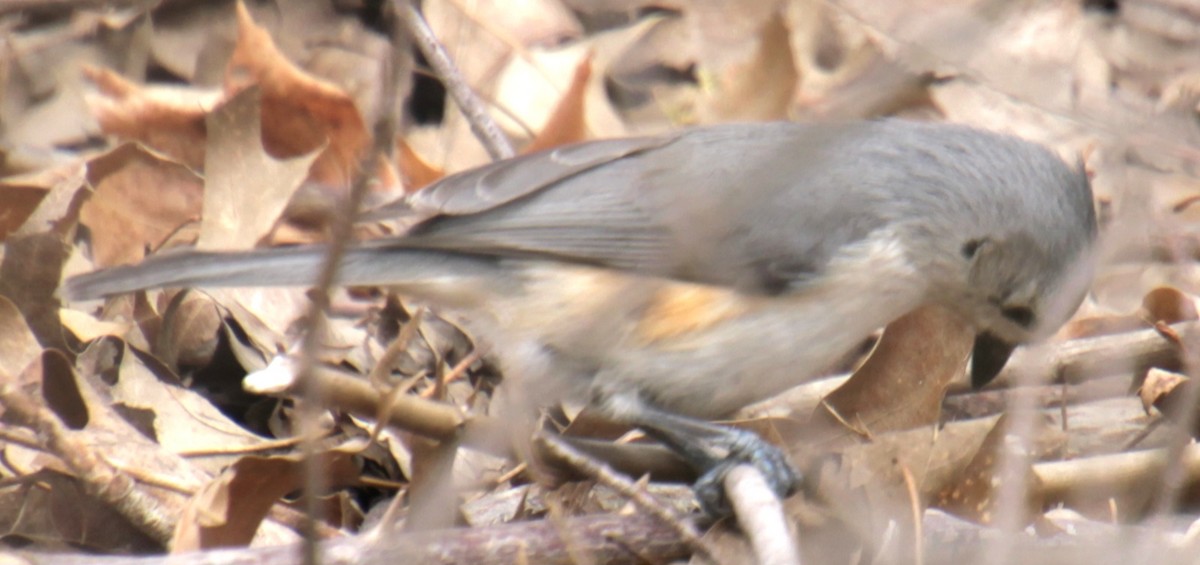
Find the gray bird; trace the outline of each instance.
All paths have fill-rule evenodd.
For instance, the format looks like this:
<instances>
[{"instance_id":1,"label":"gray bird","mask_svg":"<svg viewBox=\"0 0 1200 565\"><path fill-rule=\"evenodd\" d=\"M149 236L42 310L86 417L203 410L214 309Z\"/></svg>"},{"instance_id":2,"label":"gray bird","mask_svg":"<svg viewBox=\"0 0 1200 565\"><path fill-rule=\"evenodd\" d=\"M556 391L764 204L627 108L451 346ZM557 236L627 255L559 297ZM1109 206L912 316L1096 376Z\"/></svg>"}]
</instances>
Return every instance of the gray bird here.
<instances>
[{"instance_id":1,"label":"gray bird","mask_svg":"<svg viewBox=\"0 0 1200 565\"><path fill-rule=\"evenodd\" d=\"M602 413L641 428L681 454L701 472L696 493L709 512L727 512L719 486L724 473L738 462L757 464L779 495L791 492L797 479L781 451L751 434L706 422L797 385L826 369L878 328L925 304L940 304L959 314L977 330L971 373L972 384L982 387L1001 370L1014 347L1058 329L1080 303L1090 283L1089 258L1097 227L1086 173L1038 145L1016 138L953 125L888 120L837 124L770 123L711 126L655 137L594 141L497 162L451 176L415 194L405 203L406 213L430 215L402 237L358 243L350 248L339 268L340 284L384 286L459 315L473 335L491 344L502 363L509 395L534 404L581 397ZM77 300L150 288L313 284L325 251L320 245L229 253L193 252L161 254L137 265L104 270L67 280L66 295Z\"/></svg>"}]
</instances>

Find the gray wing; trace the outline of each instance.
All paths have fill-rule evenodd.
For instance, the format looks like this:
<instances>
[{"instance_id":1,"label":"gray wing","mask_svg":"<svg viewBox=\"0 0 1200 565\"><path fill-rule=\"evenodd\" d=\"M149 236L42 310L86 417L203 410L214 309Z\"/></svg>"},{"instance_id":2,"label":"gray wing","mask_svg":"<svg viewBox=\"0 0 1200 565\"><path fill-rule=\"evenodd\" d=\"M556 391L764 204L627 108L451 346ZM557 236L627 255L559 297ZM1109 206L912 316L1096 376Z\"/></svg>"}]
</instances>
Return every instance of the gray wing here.
<instances>
[{"instance_id":1,"label":"gray wing","mask_svg":"<svg viewBox=\"0 0 1200 565\"><path fill-rule=\"evenodd\" d=\"M454 216L477 213L497 207L546 188L571 177L614 161L671 143L677 136L665 136L603 140L572 145L496 162L454 175L421 190L408 199L408 205L416 209L432 211L442 215Z\"/></svg>"},{"instance_id":2,"label":"gray wing","mask_svg":"<svg viewBox=\"0 0 1200 565\"><path fill-rule=\"evenodd\" d=\"M775 293L802 282L823 268L837 248L864 237L882 222L882 209L865 190L860 198L846 197L855 187L857 146L870 132L871 124L819 126L779 123L708 127L659 138L592 142L498 163L447 178L419 194L416 205L436 209L442 214L416 226L405 239L382 244L504 255L547 257L705 283L732 285Z\"/></svg>"}]
</instances>

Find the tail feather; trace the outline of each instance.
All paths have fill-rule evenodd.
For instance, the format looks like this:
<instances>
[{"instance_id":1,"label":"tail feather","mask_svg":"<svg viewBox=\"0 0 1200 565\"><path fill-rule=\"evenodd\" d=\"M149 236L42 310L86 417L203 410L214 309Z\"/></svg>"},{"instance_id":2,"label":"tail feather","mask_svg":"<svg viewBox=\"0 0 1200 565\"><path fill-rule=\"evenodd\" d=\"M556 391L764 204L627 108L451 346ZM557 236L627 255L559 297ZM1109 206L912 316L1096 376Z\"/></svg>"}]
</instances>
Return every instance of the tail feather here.
<instances>
[{"instance_id":1,"label":"tail feather","mask_svg":"<svg viewBox=\"0 0 1200 565\"><path fill-rule=\"evenodd\" d=\"M93 298L146 289L174 287L299 286L313 285L319 273L326 251L324 246L303 246L238 252L210 252L190 251L154 256L137 265L117 267L73 277L64 284L64 296L73 300ZM435 251L381 247L353 247L347 250L340 265L337 279L339 284L404 286L445 279L495 277L501 273L495 258Z\"/></svg>"}]
</instances>

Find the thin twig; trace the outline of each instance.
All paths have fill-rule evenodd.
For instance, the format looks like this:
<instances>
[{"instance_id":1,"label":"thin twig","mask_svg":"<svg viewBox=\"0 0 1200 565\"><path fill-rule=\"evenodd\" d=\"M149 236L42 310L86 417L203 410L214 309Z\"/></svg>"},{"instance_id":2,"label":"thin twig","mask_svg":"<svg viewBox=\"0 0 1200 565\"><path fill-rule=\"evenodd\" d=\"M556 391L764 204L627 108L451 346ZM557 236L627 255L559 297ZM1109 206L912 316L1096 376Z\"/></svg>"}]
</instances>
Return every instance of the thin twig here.
<instances>
[{"instance_id":1,"label":"thin twig","mask_svg":"<svg viewBox=\"0 0 1200 565\"><path fill-rule=\"evenodd\" d=\"M1160 482L1162 486L1155 499L1150 521L1163 520L1177 509L1188 477L1183 462L1185 451L1194 444L1192 434L1197 422L1197 402L1200 398L1200 386L1186 386L1181 389L1177 403L1183 409L1180 413L1181 417L1174 418L1169 429L1171 435L1168 446L1169 460L1175 463L1164 467ZM1183 346L1184 366L1192 379L1196 378L1196 370L1200 365L1200 351L1197 347L1200 343L1195 334L1188 334L1188 339ZM1177 333L1161 333L1165 336L1174 335L1176 340L1180 339Z\"/></svg>"},{"instance_id":2,"label":"thin twig","mask_svg":"<svg viewBox=\"0 0 1200 565\"><path fill-rule=\"evenodd\" d=\"M1159 480L1165 468L1176 465L1189 484L1200 482L1200 446L1191 445L1184 448L1179 456L1167 448L1110 454L1084 458L1035 464L1033 468L1041 485L1041 492L1047 504L1062 504L1077 501L1082 497L1109 498L1127 493L1144 492L1145 487Z\"/></svg>"},{"instance_id":3,"label":"thin twig","mask_svg":"<svg viewBox=\"0 0 1200 565\"><path fill-rule=\"evenodd\" d=\"M468 420L456 407L444 403L429 401L413 395L404 395L388 398L364 380L348 372L331 367L318 366L309 373L310 384L322 392L327 405L361 417L374 418L382 414L387 414L389 424L435 440L452 439L467 428ZM273 396L296 397L300 391L297 373L290 358L280 357L273 360L267 368L247 376L243 383L248 392ZM499 427L493 419L476 425L482 427ZM487 445L477 445L483 449Z\"/></svg>"},{"instance_id":4,"label":"thin twig","mask_svg":"<svg viewBox=\"0 0 1200 565\"><path fill-rule=\"evenodd\" d=\"M387 387L391 371L396 365L401 355L407 352L412 339L416 334L418 328L426 311L425 307L419 307L411 315L409 319L401 328L398 335L390 344L368 375L368 381L382 390ZM404 388L404 393L408 391L415 382Z\"/></svg>"},{"instance_id":5,"label":"thin twig","mask_svg":"<svg viewBox=\"0 0 1200 565\"><path fill-rule=\"evenodd\" d=\"M901 464L900 467L909 501L912 514L914 540L913 544L914 560L914 565L924 565L924 553L923 508L915 479L911 470L907 465Z\"/></svg>"},{"instance_id":6,"label":"thin twig","mask_svg":"<svg viewBox=\"0 0 1200 565\"><path fill-rule=\"evenodd\" d=\"M470 366L482 358L485 349L481 347L477 347L464 357L447 373L442 378L445 384L451 383L459 379L469 370ZM431 388L423 391L418 395L424 398L430 398L436 390Z\"/></svg>"},{"instance_id":7,"label":"thin twig","mask_svg":"<svg viewBox=\"0 0 1200 565\"><path fill-rule=\"evenodd\" d=\"M178 506L157 500L138 487L134 478L114 467L81 440L83 434L68 429L52 412L31 396L24 393L15 385L16 379L0 373L0 402L4 407L8 417L27 427L36 431L46 450L58 456L79 479L87 493L110 505L141 531L160 543L167 544L172 537L176 518L164 512ZM164 496L178 496L173 493Z\"/></svg>"},{"instance_id":8,"label":"thin twig","mask_svg":"<svg viewBox=\"0 0 1200 565\"><path fill-rule=\"evenodd\" d=\"M394 0L393 4L399 17L405 28L444 84L470 125L473 132L483 145L493 160L507 159L515 155L513 147L453 62L412 0Z\"/></svg>"},{"instance_id":9,"label":"thin twig","mask_svg":"<svg viewBox=\"0 0 1200 565\"><path fill-rule=\"evenodd\" d=\"M571 446L557 436L543 433L538 436L540 443L553 455L594 480L611 488L626 497L643 511L656 517L677 533L684 542L696 552L709 559L715 561L715 553L692 523L678 515L673 509L660 503L657 499L631 481Z\"/></svg>"},{"instance_id":10,"label":"thin twig","mask_svg":"<svg viewBox=\"0 0 1200 565\"><path fill-rule=\"evenodd\" d=\"M670 563L687 557L687 549L673 532L652 517L600 514L580 517L569 517L558 523L540 520L490 526L458 528L374 537L361 535L323 541L325 565L391 565L397 563L468 563L474 565L509 565L515 563L578 563L571 558L579 554L600 563ZM113 556L5 550L6 561L35 565L294 565L298 548L292 543L262 547L220 549L156 556ZM571 548L564 547L563 539L571 539Z\"/></svg>"},{"instance_id":11,"label":"thin twig","mask_svg":"<svg viewBox=\"0 0 1200 565\"><path fill-rule=\"evenodd\" d=\"M378 163L392 155L399 116L397 104L381 113L374 126L374 140L371 148L360 160L349 195L343 202L330 227L331 236L318 277L310 293L309 325L302 341L297 372L302 401L296 406L301 437L317 437L319 416L322 406L321 391L312 375L317 364L317 353L320 347L330 303L329 292L335 282L342 259L351 241L356 217L374 176L372 172ZM304 463L304 486L302 498L306 516L301 530L304 536L303 561L306 565L316 565L321 562L318 552L316 518L323 510L318 494L324 492L323 470L318 468L315 443L305 441L301 446ZM393 34L391 57L383 63L381 73L381 98L386 101L397 100L398 80L396 71L404 51L397 34Z\"/></svg>"},{"instance_id":12,"label":"thin twig","mask_svg":"<svg viewBox=\"0 0 1200 565\"><path fill-rule=\"evenodd\" d=\"M737 465L727 473L723 484L726 496L734 509L741 530L749 541L754 551L756 562L762 565L797 565L801 562L797 550L798 546L790 531L782 503L770 488L759 470L749 465Z\"/></svg>"}]
</instances>

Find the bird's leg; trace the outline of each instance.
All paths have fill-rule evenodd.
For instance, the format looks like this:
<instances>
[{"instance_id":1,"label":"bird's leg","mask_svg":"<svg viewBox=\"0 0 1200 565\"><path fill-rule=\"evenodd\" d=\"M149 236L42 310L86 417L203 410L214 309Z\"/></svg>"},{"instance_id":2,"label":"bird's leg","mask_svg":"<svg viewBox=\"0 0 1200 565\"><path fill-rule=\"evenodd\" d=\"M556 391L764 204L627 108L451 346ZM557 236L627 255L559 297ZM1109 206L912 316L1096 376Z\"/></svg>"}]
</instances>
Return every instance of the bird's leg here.
<instances>
[{"instance_id":1,"label":"bird's leg","mask_svg":"<svg viewBox=\"0 0 1200 565\"><path fill-rule=\"evenodd\" d=\"M634 414L625 414L627 422L641 429L647 434L675 451L701 474L693 488L703 509L712 516L729 516L732 510L724 494L723 482L726 474L738 464L748 464L758 469L776 494L782 499L791 494L796 488L800 480L783 451L767 442L752 432L719 425L693 418L672 413L643 404Z\"/></svg>"}]
</instances>

